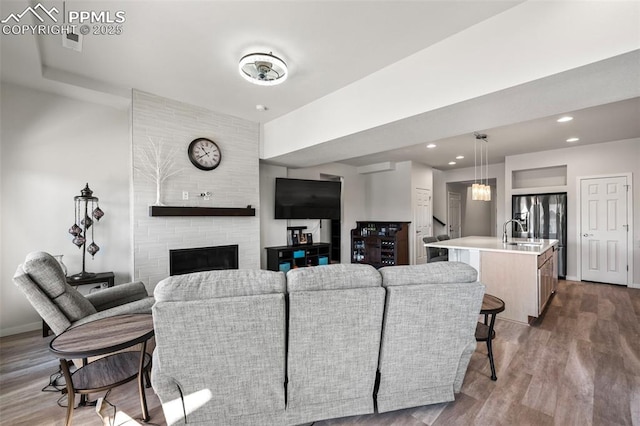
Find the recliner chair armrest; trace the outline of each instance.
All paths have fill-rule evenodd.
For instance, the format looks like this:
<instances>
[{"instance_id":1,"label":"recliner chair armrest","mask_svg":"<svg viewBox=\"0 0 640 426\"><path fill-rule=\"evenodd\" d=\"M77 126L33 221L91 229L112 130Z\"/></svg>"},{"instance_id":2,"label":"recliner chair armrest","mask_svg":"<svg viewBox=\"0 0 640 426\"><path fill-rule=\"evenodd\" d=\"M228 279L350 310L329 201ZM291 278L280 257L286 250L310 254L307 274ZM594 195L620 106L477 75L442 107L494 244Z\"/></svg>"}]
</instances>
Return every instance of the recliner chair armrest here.
<instances>
[{"instance_id":1,"label":"recliner chair armrest","mask_svg":"<svg viewBox=\"0 0 640 426\"><path fill-rule=\"evenodd\" d=\"M91 293L85 296L96 309L98 311L103 311L118 306L143 299L149 297L146 288L142 282L133 282L129 283L118 285Z\"/></svg>"},{"instance_id":2,"label":"recliner chair armrest","mask_svg":"<svg viewBox=\"0 0 640 426\"><path fill-rule=\"evenodd\" d=\"M146 298L121 305L101 311L83 318L73 323L72 327L100 319L118 315L137 314L150 314L152 313L151 309L155 301L153 297L146 297Z\"/></svg>"}]
</instances>

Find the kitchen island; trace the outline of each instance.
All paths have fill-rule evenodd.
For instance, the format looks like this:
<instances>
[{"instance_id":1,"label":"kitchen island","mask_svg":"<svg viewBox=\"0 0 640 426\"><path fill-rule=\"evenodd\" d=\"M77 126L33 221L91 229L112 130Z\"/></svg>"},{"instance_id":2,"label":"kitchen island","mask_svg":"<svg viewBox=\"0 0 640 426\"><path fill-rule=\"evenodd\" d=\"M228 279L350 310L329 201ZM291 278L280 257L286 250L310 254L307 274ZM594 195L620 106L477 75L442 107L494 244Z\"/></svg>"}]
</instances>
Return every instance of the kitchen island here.
<instances>
[{"instance_id":1,"label":"kitchen island","mask_svg":"<svg viewBox=\"0 0 640 426\"><path fill-rule=\"evenodd\" d=\"M499 317L521 323L531 323L542 313L550 297L557 289L557 240L514 238L505 243L499 238L471 236L425 244L426 247L445 248L449 250L449 261L459 261L469 264L477 270L479 279L486 287L486 292L502 299L505 303L505 310Z\"/></svg>"}]
</instances>

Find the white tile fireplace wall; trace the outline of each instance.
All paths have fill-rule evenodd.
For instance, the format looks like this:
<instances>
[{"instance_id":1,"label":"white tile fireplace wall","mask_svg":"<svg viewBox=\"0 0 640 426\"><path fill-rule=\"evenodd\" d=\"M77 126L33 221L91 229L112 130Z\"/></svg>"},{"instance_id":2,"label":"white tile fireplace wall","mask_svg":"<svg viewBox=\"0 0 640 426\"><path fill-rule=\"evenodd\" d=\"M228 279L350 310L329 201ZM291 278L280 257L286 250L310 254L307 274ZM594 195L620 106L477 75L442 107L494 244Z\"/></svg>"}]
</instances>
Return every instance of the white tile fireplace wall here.
<instances>
[{"instance_id":1,"label":"white tile fireplace wall","mask_svg":"<svg viewBox=\"0 0 640 426\"><path fill-rule=\"evenodd\" d=\"M232 116L216 113L206 109L134 90L132 96L132 161L133 165L132 192L132 221L134 268L133 279L143 281L150 293L158 282L169 275L169 250L235 244L239 246L239 268L260 268L259 189L259 124ZM156 183L143 178L136 168L144 166L144 151L150 144L149 138L157 143L161 143L165 154L177 147L171 160L180 173L167 179L162 186L162 201L165 205L178 206L223 207L245 207L249 204L256 209L256 217L149 217L149 206L156 202ZM222 153L221 165L212 171L203 171L196 168L188 161L187 148L190 142L199 137L209 138L217 143ZM213 194L208 201L197 195L209 191ZM183 200L183 191L189 191L189 200Z\"/></svg>"}]
</instances>

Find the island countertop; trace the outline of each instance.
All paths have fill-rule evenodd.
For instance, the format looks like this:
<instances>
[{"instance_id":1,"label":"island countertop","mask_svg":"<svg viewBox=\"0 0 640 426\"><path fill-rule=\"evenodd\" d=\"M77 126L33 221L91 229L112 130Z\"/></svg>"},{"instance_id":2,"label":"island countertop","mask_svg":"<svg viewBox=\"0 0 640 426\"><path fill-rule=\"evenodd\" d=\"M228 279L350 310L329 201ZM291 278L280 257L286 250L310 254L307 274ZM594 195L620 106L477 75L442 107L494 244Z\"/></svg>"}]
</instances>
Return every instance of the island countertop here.
<instances>
[{"instance_id":1,"label":"island countertop","mask_svg":"<svg viewBox=\"0 0 640 426\"><path fill-rule=\"evenodd\" d=\"M505 301L505 309L498 318L529 324L542 313L557 285L557 251L558 239L540 239L510 238L507 244L503 243L501 238L477 236L459 238L424 244L428 247L448 248L448 260L467 263L478 271L478 278L486 287L486 292Z\"/></svg>"},{"instance_id":2,"label":"island countertop","mask_svg":"<svg viewBox=\"0 0 640 426\"><path fill-rule=\"evenodd\" d=\"M424 244L427 247L435 247L451 249L469 250L488 251L510 253L516 253L536 255L540 255L559 243L558 240L552 239L509 238L509 243L503 243L501 239L496 237L476 236L465 237Z\"/></svg>"}]
</instances>

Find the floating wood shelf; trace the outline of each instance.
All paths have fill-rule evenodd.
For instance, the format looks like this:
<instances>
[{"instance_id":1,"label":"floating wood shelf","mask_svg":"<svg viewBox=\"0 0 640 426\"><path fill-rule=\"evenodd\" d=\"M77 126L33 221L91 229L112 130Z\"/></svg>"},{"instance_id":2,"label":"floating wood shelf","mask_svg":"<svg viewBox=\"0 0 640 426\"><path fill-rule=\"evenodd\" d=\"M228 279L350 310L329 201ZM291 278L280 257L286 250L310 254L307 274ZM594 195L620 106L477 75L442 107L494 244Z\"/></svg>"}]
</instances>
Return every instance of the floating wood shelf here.
<instances>
[{"instance_id":1,"label":"floating wood shelf","mask_svg":"<svg viewBox=\"0 0 640 426\"><path fill-rule=\"evenodd\" d=\"M190 207L168 206L149 206L149 216L155 217L160 216L255 216L255 208L250 207L242 208L209 207Z\"/></svg>"}]
</instances>

